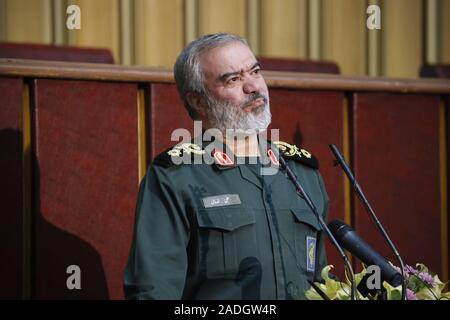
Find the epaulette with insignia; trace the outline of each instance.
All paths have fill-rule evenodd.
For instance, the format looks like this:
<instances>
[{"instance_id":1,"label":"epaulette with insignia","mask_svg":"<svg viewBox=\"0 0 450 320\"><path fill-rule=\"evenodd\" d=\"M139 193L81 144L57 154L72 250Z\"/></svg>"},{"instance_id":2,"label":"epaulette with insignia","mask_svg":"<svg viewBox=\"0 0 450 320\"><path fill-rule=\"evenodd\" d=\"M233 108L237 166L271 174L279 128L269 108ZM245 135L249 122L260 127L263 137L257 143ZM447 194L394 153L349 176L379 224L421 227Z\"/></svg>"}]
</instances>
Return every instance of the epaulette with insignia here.
<instances>
[{"instance_id":1,"label":"epaulette with insignia","mask_svg":"<svg viewBox=\"0 0 450 320\"><path fill-rule=\"evenodd\" d=\"M280 151L280 152L285 158L294 160L315 169L319 169L319 164L318 159L305 149L297 147L296 145L292 145L282 141L271 141Z\"/></svg>"},{"instance_id":2,"label":"epaulette with insignia","mask_svg":"<svg viewBox=\"0 0 450 320\"><path fill-rule=\"evenodd\" d=\"M191 143L182 143L168 149L157 156L153 161L153 165L158 165L164 167L170 167L176 165L185 164L189 164L194 163L195 156L198 156L202 157L205 152L199 145Z\"/></svg>"}]
</instances>

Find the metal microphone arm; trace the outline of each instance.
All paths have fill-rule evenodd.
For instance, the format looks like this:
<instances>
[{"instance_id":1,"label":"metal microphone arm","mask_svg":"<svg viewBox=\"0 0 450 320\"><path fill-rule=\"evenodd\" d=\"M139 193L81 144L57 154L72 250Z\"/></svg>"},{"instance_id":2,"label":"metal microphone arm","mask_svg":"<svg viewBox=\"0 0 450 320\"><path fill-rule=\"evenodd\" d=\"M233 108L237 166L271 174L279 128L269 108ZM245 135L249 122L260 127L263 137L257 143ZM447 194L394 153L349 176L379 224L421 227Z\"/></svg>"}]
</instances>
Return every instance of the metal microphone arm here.
<instances>
[{"instance_id":1,"label":"metal microphone arm","mask_svg":"<svg viewBox=\"0 0 450 320\"><path fill-rule=\"evenodd\" d=\"M334 144L328 145L335 156L337 161L347 176L356 192L373 221L393 252L397 259L400 264L401 269L402 281L402 300L406 300L406 286L404 272L404 263L398 251L393 243L370 205L361 188L357 182L349 167L344 158L338 149Z\"/></svg>"},{"instance_id":2,"label":"metal microphone arm","mask_svg":"<svg viewBox=\"0 0 450 320\"><path fill-rule=\"evenodd\" d=\"M314 204L308 194L304 190L298 181L296 176L288 166L286 162L282 156L279 156L279 162L282 169L286 172L288 177L294 184L298 195L300 195L306 202L313 212L321 226L331 240L334 246L335 246L344 262L346 267L349 272L351 279L351 299L355 301L356 293L355 278L353 270L349 261L343 250L334 237L326 224L321 216L318 212Z\"/></svg>"}]
</instances>

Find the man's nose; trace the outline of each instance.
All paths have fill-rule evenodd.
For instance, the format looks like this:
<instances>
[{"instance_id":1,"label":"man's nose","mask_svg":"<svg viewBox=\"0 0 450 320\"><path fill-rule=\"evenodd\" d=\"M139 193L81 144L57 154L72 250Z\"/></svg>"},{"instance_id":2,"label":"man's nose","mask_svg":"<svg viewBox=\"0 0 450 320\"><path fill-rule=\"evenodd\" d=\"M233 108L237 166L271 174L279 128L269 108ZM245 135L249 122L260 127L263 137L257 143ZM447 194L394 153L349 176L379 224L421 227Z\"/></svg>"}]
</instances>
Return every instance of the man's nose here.
<instances>
[{"instance_id":1,"label":"man's nose","mask_svg":"<svg viewBox=\"0 0 450 320\"><path fill-rule=\"evenodd\" d=\"M260 87L258 80L251 77L247 77L249 78L246 78L244 83L243 88L244 93L249 94L259 91Z\"/></svg>"}]
</instances>

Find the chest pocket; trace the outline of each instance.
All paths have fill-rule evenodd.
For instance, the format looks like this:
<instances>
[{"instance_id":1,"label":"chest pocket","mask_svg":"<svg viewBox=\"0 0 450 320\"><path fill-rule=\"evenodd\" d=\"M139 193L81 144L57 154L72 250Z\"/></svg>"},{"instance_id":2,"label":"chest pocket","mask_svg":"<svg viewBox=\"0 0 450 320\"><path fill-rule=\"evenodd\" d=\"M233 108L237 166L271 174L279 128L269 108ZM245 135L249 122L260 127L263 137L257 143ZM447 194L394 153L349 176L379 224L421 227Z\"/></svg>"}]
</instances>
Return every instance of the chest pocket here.
<instances>
[{"instance_id":1,"label":"chest pocket","mask_svg":"<svg viewBox=\"0 0 450 320\"><path fill-rule=\"evenodd\" d=\"M317 262L317 256L318 234L322 229L315 215L310 209L304 208L291 208L295 223L294 225L295 247L297 257L297 261L303 270L313 276L314 270L313 270Z\"/></svg>"},{"instance_id":2,"label":"chest pocket","mask_svg":"<svg viewBox=\"0 0 450 320\"><path fill-rule=\"evenodd\" d=\"M227 207L202 209L197 212L198 232L198 241L200 256L200 269L205 273L208 278L235 278L240 270L240 263L247 257L257 255L257 247L255 225L255 215L253 210L240 206Z\"/></svg>"}]
</instances>

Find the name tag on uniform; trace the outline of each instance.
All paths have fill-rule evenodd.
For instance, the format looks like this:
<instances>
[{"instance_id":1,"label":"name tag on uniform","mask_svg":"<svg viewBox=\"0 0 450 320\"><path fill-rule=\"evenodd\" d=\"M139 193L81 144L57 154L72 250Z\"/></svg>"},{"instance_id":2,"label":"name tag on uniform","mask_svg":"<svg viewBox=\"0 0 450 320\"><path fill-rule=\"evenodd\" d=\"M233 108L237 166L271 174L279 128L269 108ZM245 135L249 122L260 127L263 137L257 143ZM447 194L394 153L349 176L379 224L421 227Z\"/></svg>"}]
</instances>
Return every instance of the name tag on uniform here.
<instances>
[{"instance_id":1,"label":"name tag on uniform","mask_svg":"<svg viewBox=\"0 0 450 320\"><path fill-rule=\"evenodd\" d=\"M314 272L315 270L316 250L316 238L307 236L306 239L307 257L307 271L310 272Z\"/></svg>"},{"instance_id":2,"label":"name tag on uniform","mask_svg":"<svg viewBox=\"0 0 450 320\"><path fill-rule=\"evenodd\" d=\"M202 199L205 208L219 207L224 206L240 204L242 203L238 194L222 194L224 195L219 195L207 197Z\"/></svg>"}]
</instances>

